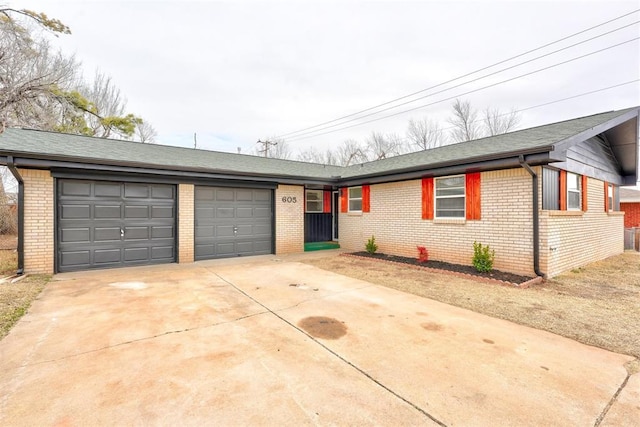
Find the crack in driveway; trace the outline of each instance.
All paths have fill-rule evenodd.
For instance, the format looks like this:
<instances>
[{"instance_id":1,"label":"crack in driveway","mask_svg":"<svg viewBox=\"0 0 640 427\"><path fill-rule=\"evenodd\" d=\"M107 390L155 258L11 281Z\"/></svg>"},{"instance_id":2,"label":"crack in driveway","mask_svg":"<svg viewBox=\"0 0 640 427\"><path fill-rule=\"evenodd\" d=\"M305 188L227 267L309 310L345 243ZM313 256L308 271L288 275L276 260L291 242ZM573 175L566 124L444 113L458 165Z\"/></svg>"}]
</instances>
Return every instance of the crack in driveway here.
<instances>
[{"instance_id":1,"label":"crack in driveway","mask_svg":"<svg viewBox=\"0 0 640 427\"><path fill-rule=\"evenodd\" d=\"M224 281L251 300L262 307L274 316L294 329L306 336L325 350L352 368L389 393L407 404L440 426L447 427L447 425L413 402L398 393L375 378L370 374L329 347L296 325L292 323L264 304L244 291L232 282L226 279L218 273L213 272L218 278Z\"/></svg>"},{"instance_id":2,"label":"crack in driveway","mask_svg":"<svg viewBox=\"0 0 640 427\"><path fill-rule=\"evenodd\" d=\"M68 355L54 359L50 359L38 362L23 364L16 368L17 369L49 363L56 362L84 355L102 351L139 342L150 340L173 334L177 334L197 330L215 327L235 322L264 314L271 313L267 310L238 317L230 320L218 322L206 325L198 326L182 329L167 331L154 335L135 339L115 344Z\"/></svg>"}]
</instances>

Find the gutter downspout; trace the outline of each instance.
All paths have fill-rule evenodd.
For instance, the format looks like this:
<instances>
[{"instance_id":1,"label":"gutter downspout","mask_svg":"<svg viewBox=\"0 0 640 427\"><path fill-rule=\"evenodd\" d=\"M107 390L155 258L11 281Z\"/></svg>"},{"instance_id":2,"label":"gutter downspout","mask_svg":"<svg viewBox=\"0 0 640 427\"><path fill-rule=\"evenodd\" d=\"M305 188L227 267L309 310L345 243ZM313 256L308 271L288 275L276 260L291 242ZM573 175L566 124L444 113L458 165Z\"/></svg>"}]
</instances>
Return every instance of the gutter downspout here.
<instances>
[{"instance_id":1,"label":"gutter downspout","mask_svg":"<svg viewBox=\"0 0 640 427\"><path fill-rule=\"evenodd\" d=\"M18 256L18 267L16 275L20 276L24 274L24 182L21 176L15 166L13 156L7 156L7 166L18 183L18 244L17 248Z\"/></svg>"},{"instance_id":2,"label":"gutter downspout","mask_svg":"<svg viewBox=\"0 0 640 427\"><path fill-rule=\"evenodd\" d=\"M535 274L541 277L545 277L545 274L540 271L540 259L539 224L539 212L538 189L538 176L534 170L526 163L523 155L519 155L519 164L532 176L533 210L533 266Z\"/></svg>"}]
</instances>

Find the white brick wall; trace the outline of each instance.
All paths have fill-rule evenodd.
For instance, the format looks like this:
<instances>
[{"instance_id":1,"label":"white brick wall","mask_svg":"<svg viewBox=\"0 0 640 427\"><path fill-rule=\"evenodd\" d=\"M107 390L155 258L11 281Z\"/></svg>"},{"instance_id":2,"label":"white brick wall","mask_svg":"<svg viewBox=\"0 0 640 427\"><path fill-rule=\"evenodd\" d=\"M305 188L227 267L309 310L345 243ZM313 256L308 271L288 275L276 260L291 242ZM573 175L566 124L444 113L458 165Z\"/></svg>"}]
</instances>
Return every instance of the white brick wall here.
<instances>
[{"instance_id":1,"label":"white brick wall","mask_svg":"<svg viewBox=\"0 0 640 427\"><path fill-rule=\"evenodd\" d=\"M55 215L54 204L54 181L49 171L20 169L19 172L24 182L24 207L25 211L24 228L24 256L26 273L37 273L52 274L54 270L54 219Z\"/></svg>"},{"instance_id":2,"label":"white brick wall","mask_svg":"<svg viewBox=\"0 0 640 427\"><path fill-rule=\"evenodd\" d=\"M557 211L542 211L540 220L541 232L541 269L550 277L571 269L624 252L624 214L620 212L605 213L604 208L604 182L589 177L587 195L588 207L587 212Z\"/></svg>"},{"instance_id":3,"label":"white brick wall","mask_svg":"<svg viewBox=\"0 0 640 427\"><path fill-rule=\"evenodd\" d=\"M276 228L275 232L276 240L276 254L293 253L304 252L304 187L291 185L279 185L275 192L275 202Z\"/></svg>"},{"instance_id":4,"label":"white brick wall","mask_svg":"<svg viewBox=\"0 0 640 427\"><path fill-rule=\"evenodd\" d=\"M178 197L179 209L178 222L179 220L178 229L179 255L178 263L187 263L194 262L194 184L178 184Z\"/></svg>"},{"instance_id":5,"label":"white brick wall","mask_svg":"<svg viewBox=\"0 0 640 427\"><path fill-rule=\"evenodd\" d=\"M340 214L340 246L352 250L363 250L367 239L375 235L380 252L413 257L417 255L416 245L426 246L431 259L470 265L473 255L473 240L490 245L496 252L494 268L524 274L533 274L532 260L531 177L523 168L482 173L481 180L482 203L482 219L478 221L454 220L421 220L421 180L375 185L371 185L371 212L358 215Z\"/></svg>"}]
</instances>

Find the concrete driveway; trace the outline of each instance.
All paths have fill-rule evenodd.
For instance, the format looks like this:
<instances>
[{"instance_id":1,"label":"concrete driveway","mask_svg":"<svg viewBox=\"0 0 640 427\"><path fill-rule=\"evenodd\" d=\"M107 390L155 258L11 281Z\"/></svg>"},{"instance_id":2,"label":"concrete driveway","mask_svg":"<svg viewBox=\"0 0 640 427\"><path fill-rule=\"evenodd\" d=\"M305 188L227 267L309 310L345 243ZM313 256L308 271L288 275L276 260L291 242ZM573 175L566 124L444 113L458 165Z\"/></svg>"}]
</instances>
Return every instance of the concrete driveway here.
<instances>
[{"instance_id":1,"label":"concrete driveway","mask_svg":"<svg viewBox=\"0 0 640 427\"><path fill-rule=\"evenodd\" d=\"M640 419L638 375L629 377L623 365L633 358L586 346L558 336L339 275L286 259L269 256L248 259L64 274L56 276L22 320L0 344L0 425L445 425L449 426L518 425L636 425Z\"/></svg>"}]
</instances>

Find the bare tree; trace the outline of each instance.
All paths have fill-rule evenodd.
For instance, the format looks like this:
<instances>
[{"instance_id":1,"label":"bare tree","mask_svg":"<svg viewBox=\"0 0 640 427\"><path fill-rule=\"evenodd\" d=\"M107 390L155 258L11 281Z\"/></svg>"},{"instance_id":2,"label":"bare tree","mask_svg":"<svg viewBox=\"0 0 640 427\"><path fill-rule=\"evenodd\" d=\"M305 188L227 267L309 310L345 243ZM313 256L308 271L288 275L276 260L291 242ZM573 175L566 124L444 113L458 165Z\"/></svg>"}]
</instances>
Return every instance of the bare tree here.
<instances>
[{"instance_id":1,"label":"bare tree","mask_svg":"<svg viewBox=\"0 0 640 427\"><path fill-rule=\"evenodd\" d=\"M318 150L313 146L299 153L296 160L307 162L328 165L338 165L338 160L335 153L330 149L325 150L327 151L322 152Z\"/></svg>"},{"instance_id":2,"label":"bare tree","mask_svg":"<svg viewBox=\"0 0 640 427\"><path fill-rule=\"evenodd\" d=\"M362 163L367 161L366 150L359 142L353 139L349 139L344 141L337 147L335 156L337 160L337 164L341 166L349 166L355 164Z\"/></svg>"},{"instance_id":3,"label":"bare tree","mask_svg":"<svg viewBox=\"0 0 640 427\"><path fill-rule=\"evenodd\" d=\"M471 105L469 101L461 101L460 99L456 99L452 106L453 110L453 117L449 118L449 122L453 127L451 134L452 139L456 142L462 142L476 139L482 137L482 129L477 119L477 112Z\"/></svg>"},{"instance_id":4,"label":"bare tree","mask_svg":"<svg viewBox=\"0 0 640 427\"><path fill-rule=\"evenodd\" d=\"M491 108L489 107L484 110L483 119L486 132L490 136L507 133L515 129L519 123L521 118L518 112L513 109L506 113L501 112L498 108Z\"/></svg>"},{"instance_id":5,"label":"bare tree","mask_svg":"<svg viewBox=\"0 0 640 427\"><path fill-rule=\"evenodd\" d=\"M57 20L49 18L44 14L25 10L17 10L0 6L0 132L7 126L22 126L102 137L112 137L131 138L142 121L138 116L125 113L126 102L108 77L98 72L92 84L85 84L80 77L80 65L72 56L68 57L52 50L48 40L35 32L29 24L33 23L54 33L70 34L69 28ZM18 21L15 17L26 19L26 23Z\"/></svg>"},{"instance_id":6,"label":"bare tree","mask_svg":"<svg viewBox=\"0 0 640 427\"><path fill-rule=\"evenodd\" d=\"M395 156L406 153L410 151L409 146L403 138L394 133L384 134L373 131L366 141L366 153L369 160L379 160Z\"/></svg>"},{"instance_id":7,"label":"bare tree","mask_svg":"<svg viewBox=\"0 0 640 427\"><path fill-rule=\"evenodd\" d=\"M408 125L406 134L409 141L419 148L419 150L426 150L437 147L443 144L443 133L438 123L427 118L419 120L410 119Z\"/></svg>"},{"instance_id":8,"label":"bare tree","mask_svg":"<svg viewBox=\"0 0 640 427\"><path fill-rule=\"evenodd\" d=\"M136 129L134 139L142 143L156 143L157 133L153 126L148 123L148 122L144 121L136 125Z\"/></svg>"}]
</instances>

